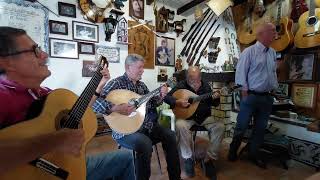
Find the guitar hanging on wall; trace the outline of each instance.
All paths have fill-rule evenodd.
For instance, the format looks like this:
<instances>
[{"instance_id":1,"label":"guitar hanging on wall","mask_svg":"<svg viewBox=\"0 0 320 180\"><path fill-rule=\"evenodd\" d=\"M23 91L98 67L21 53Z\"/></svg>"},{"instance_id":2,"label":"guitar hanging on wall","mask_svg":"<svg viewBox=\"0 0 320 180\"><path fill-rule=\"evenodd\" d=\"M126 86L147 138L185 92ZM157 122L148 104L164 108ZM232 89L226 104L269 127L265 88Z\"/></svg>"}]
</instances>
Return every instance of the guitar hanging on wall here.
<instances>
[{"instance_id":1,"label":"guitar hanging on wall","mask_svg":"<svg viewBox=\"0 0 320 180\"><path fill-rule=\"evenodd\" d=\"M287 17L282 17L282 12L281 14L283 0L278 0L277 3L278 7L277 14L277 18L275 23L276 29L278 35L275 39L270 46L278 52L282 51L288 47L289 45L293 43L294 35L293 37L292 29L293 21Z\"/></svg>"},{"instance_id":2,"label":"guitar hanging on wall","mask_svg":"<svg viewBox=\"0 0 320 180\"><path fill-rule=\"evenodd\" d=\"M299 28L296 34L295 33L294 43L296 47L301 48L309 48L313 47L320 46L320 8L315 8L315 5L314 0L310 0L310 6L309 11L306 12L301 15L299 19Z\"/></svg>"}]
</instances>

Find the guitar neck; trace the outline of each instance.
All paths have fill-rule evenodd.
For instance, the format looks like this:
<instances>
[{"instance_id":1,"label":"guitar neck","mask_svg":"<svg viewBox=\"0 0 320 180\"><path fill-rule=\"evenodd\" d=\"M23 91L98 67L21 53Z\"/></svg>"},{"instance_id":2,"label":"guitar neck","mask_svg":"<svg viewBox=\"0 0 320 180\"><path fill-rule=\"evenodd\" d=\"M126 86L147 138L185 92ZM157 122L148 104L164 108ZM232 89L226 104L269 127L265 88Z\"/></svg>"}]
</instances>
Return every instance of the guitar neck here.
<instances>
[{"instance_id":1,"label":"guitar neck","mask_svg":"<svg viewBox=\"0 0 320 180\"><path fill-rule=\"evenodd\" d=\"M282 8L282 0L280 0L277 2L278 4L277 18L276 25L279 26L280 24L280 22L282 14L281 12Z\"/></svg>"},{"instance_id":2,"label":"guitar neck","mask_svg":"<svg viewBox=\"0 0 320 180\"><path fill-rule=\"evenodd\" d=\"M315 16L315 4L314 0L310 0L309 2L310 4L309 13L309 17L311 17Z\"/></svg>"},{"instance_id":3,"label":"guitar neck","mask_svg":"<svg viewBox=\"0 0 320 180\"><path fill-rule=\"evenodd\" d=\"M212 92L200 95L192 99L194 103L195 102L198 102L208 98L211 98L213 94L218 92L220 91L216 91Z\"/></svg>"}]
</instances>

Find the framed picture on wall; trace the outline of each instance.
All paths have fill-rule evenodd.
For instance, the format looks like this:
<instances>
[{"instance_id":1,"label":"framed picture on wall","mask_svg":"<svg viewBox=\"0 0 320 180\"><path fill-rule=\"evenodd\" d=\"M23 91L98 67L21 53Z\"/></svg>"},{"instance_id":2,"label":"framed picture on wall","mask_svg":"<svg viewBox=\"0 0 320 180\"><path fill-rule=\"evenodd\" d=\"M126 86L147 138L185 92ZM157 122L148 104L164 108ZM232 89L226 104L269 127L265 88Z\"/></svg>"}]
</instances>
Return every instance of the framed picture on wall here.
<instances>
[{"instance_id":1,"label":"framed picture on wall","mask_svg":"<svg viewBox=\"0 0 320 180\"><path fill-rule=\"evenodd\" d=\"M67 22L63 22L59 21L49 20L49 26L50 32L51 34L55 34L68 35L68 24Z\"/></svg>"},{"instance_id":2,"label":"framed picture on wall","mask_svg":"<svg viewBox=\"0 0 320 180\"><path fill-rule=\"evenodd\" d=\"M60 39L50 38L49 41L50 57L61 58L78 59L78 42L73 41L69 40Z\"/></svg>"},{"instance_id":3,"label":"framed picture on wall","mask_svg":"<svg viewBox=\"0 0 320 180\"><path fill-rule=\"evenodd\" d=\"M82 76L83 77L92 77L94 73L96 70L97 65L95 61L83 60Z\"/></svg>"},{"instance_id":4,"label":"framed picture on wall","mask_svg":"<svg viewBox=\"0 0 320 180\"><path fill-rule=\"evenodd\" d=\"M279 85L275 93L277 96L282 97L289 97L290 93L289 95L290 91L290 84L286 83L279 83Z\"/></svg>"},{"instance_id":5,"label":"framed picture on wall","mask_svg":"<svg viewBox=\"0 0 320 180\"><path fill-rule=\"evenodd\" d=\"M317 85L315 84L293 84L292 87L292 98L295 105L299 107L310 108L314 108L316 103Z\"/></svg>"},{"instance_id":6,"label":"framed picture on wall","mask_svg":"<svg viewBox=\"0 0 320 180\"><path fill-rule=\"evenodd\" d=\"M59 2L58 3L58 9L59 15L64 16L76 18L76 5L67 3Z\"/></svg>"},{"instance_id":7,"label":"framed picture on wall","mask_svg":"<svg viewBox=\"0 0 320 180\"><path fill-rule=\"evenodd\" d=\"M129 0L129 16L131 16L135 17L139 19L144 19L144 0Z\"/></svg>"},{"instance_id":8,"label":"framed picture on wall","mask_svg":"<svg viewBox=\"0 0 320 180\"><path fill-rule=\"evenodd\" d=\"M313 53L309 54L292 54L290 58L289 59L289 80L298 81L312 81L313 79L314 72L315 66L314 67L315 62L314 58L315 58Z\"/></svg>"},{"instance_id":9,"label":"framed picture on wall","mask_svg":"<svg viewBox=\"0 0 320 180\"><path fill-rule=\"evenodd\" d=\"M94 55L95 53L95 45L94 43L90 43L78 42L79 50L79 54L90 54Z\"/></svg>"},{"instance_id":10,"label":"framed picture on wall","mask_svg":"<svg viewBox=\"0 0 320 180\"><path fill-rule=\"evenodd\" d=\"M155 51L156 56L156 60L155 64L159 66L174 66L175 64L175 40L172 38L157 36L156 39L156 53Z\"/></svg>"},{"instance_id":11,"label":"framed picture on wall","mask_svg":"<svg viewBox=\"0 0 320 180\"><path fill-rule=\"evenodd\" d=\"M98 25L91 24L87 23L78 22L76 21L72 21L73 33L73 39L76 40L87 41L94 42L98 42L99 40L99 29Z\"/></svg>"}]
</instances>

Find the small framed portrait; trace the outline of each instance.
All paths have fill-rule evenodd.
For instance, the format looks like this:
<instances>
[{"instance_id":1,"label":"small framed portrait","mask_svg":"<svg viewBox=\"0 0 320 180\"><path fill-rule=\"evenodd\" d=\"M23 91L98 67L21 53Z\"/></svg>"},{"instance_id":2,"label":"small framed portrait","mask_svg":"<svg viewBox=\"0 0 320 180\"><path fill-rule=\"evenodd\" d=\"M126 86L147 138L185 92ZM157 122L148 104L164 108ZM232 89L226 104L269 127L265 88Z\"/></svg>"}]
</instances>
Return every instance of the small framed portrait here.
<instances>
[{"instance_id":1,"label":"small framed portrait","mask_svg":"<svg viewBox=\"0 0 320 180\"><path fill-rule=\"evenodd\" d=\"M129 0L129 16L131 16L135 17L139 19L144 19L144 0Z\"/></svg>"},{"instance_id":2,"label":"small framed portrait","mask_svg":"<svg viewBox=\"0 0 320 180\"><path fill-rule=\"evenodd\" d=\"M156 60L155 64L159 66L174 66L175 64L175 41L173 38L163 37L157 36L156 39L156 53L155 51L156 56Z\"/></svg>"},{"instance_id":3,"label":"small framed portrait","mask_svg":"<svg viewBox=\"0 0 320 180\"><path fill-rule=\"evenodd\" d=\"M58 3L58 9L59 15L64 16L76 18L76 5L67 3L59 2Z\"/></svg>"},{"instance_id":4,"label":"small framed portrait","mask_svg":"<svg viewBox=\"0 0 320 180\"><path fill-rule=\"evenodd\" d=\"M292 99L295 105L299 107L310 108L314 108L316 103L317 85L315 84L293 84L292 87Z\"/></svg>"},{"instance_id":5,"label":"small framed portrait","mask_svg":"<svg viewBox=\"0 0 320 180\"><path fill-rule=\"evenodd\" d=\"M61 58L78 59L78 42L73 41L69 40L59 39L51 38L49 39L50 53L50 57Z\"/></svg>"},{"instance_id":6,"label":"small framed portrait","mask_svg":"<svg viewBox=\"0 0 320 180\"><path fill-rule=\"evenodd\" d=\"M159 71L158 72L157 81L160 82L166 82L168 80L167 69L165 68L160 68L158 69Z\"/></svg>"},{"instance_id":7,"label":"small framed portrait","mask_svg":"<svg viewBox=\"0 0 320 180\"><path fill-rule=\"evenodd\" d=\"M277 89L276 90L275 94L280 97L288 98L290 95L290 84L286 83L278 83L279 85Z\"/></svg>"},{"instance_id":8,"label":"small framed portrait","mask_svg":"<svg viewBox=\"0 0 320 180\"><path fill-rule=\"evenodd\" d=\"M79 52L79 54L90 54L94 55L95 53L95 45L94 43L90 43L78 42Z\"/></svg>"},{"instance_id":9,"label":"small framed portrait","mask_svg":"<svg viewBox=\"0 0 320 180\"><path fill-rule=\"evenodd\" d=\"M74 21L72 22L73 32L73 39L76 40L87 41L94 42L98 42L99 40L99 29L98 25L91 24L87 23L77 22L78 21Z\"/></svg>"},{"instance_id":10,"label":"small framed portrait","mask_svg":"<svg viewBox=\"0 0 320 180\"><path fill-rule=\"evenodd\" d=\"M156 31L159 32L165 33L168 32L168 16L169 14L167 9L164 6L158 10L156 18Z\"/></svg>"},{"instance_id":11,"label":"small framed portrait","mask_svg":"<svg viewBox=\"0 0 320 180\"><path fill-rule=\"evenodd\" d=\"M50 32L51 34L55 34L68 35L68 24L67 22L63 22L59 21L49 20L49 26Z\"/></svg>"},{"instance_id":12,"label":"small framed portrait","mask_svg":"<svg viewBox=\"0 0 320 180\"><path fill-rule=\"evenodd\" d=\"M83 60L82 76L83 77L92 77L95 71L96 71L97 65L95 61Z\"/></svg>"},{"instance_id":13,"label":"small framed portrait","mask_svg":"<svg viewBox=\"0 0 320 180\"><path fill-rule=\"evenodd\" d=\"M314 54L292 54L290 58L289 59L289 80L298 81L311 81L313 80L314 68Z\"/></svg>"}]
</instances>

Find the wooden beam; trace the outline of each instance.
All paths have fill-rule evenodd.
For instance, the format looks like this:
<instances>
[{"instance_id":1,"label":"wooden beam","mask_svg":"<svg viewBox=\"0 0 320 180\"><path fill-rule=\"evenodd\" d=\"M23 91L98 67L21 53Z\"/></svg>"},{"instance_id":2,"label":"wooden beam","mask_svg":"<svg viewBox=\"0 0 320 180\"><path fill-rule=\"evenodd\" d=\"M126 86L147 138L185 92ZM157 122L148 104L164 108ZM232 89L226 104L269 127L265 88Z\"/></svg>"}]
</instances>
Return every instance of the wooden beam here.
<instances>
[{"instance_id":1,"label":"wooden beam","mask_svg":"<svg viewBox=\"0 0 320 180\"><path fill-rule=\"evenodd\" d=\"M206 1L207 0L194 0L190 2L177 9L177 15L179 15L190 9L199 4Z\"/></svg>"}]
</instances>

